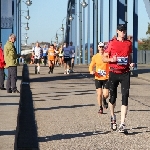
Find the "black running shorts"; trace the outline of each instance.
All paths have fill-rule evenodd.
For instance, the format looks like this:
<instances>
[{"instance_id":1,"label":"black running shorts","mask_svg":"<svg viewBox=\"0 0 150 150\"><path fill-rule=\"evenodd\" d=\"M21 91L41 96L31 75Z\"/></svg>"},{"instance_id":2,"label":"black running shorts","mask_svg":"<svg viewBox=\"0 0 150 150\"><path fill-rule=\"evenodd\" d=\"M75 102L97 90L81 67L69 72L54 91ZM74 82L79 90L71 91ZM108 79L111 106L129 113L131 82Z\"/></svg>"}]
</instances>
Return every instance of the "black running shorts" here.
<instances>
[{"instance_id":1,"label":"black running shorts","mask_svg":"<svg viewBox=\"0 0 150 150\"><path fill-rule=\"evenodd\" d=\"M101 88L105 89L109 89L109 81L107 80L99 80L95 79L95 85L96 89Z\"/></svg>"},{"instance_id":2,"label":"black running shorts","mask_svg":"<svg viewBox=\"0 0 150 150\"><path fill-rule=\"evenodd\" d=\"M68 64L69 65L71 61L71 58L64 58L64 63Z\"/></svg>"},{"instance_id":3,"label":"black running shorts","mask_svg":"<svg viewBox=\"0 0 150 150\"><path fill-rule=\"evenodd\" d=\"M40 64L41 63L41 59L35 59L35 64L39 64L38 63Z\"/></svg>"}]
</instances>

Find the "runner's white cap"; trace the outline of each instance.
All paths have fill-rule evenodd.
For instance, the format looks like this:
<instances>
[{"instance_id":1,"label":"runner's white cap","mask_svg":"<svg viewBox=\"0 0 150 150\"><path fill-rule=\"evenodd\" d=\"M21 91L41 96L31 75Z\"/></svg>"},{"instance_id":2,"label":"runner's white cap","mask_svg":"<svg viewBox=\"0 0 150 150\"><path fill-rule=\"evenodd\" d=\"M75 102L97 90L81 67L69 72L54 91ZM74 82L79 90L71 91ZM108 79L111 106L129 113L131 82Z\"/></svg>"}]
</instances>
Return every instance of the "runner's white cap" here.
<instances>
[{"instance_id":1,"label":"runner's white cap","mask_svg":"<svg viewBox=\"0 0 150 150\"><path fill-rule=\"evenodd\" d=\"M101 47L99 46L104 47L104 43L103 42L99 42L98 46Z\"/></svg>"}]
</instances>

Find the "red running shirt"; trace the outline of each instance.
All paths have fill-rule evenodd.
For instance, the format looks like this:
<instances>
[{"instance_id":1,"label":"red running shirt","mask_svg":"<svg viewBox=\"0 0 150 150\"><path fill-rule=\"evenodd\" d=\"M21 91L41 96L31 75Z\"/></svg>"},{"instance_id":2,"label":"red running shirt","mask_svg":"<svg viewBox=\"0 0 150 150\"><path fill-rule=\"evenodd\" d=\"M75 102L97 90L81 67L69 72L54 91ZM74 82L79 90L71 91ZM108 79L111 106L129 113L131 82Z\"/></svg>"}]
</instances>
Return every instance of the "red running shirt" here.
<instances>
[{"instance_id":1,"label":"red running shirt","mask_svg":"<svg viewBox=\"0 0 150 150\"><path fill-rule=\"evenodd\" d=\"M105 50L106 51L104 52L109 54L109 58L112 58L115 54L117 57L117 62L109 62L109 67L112 68L120 70L128 69L130 64L130 55L132 52L132 45L131 41L127 40L121 41L116 40L118 39L114 39L110 41L107 46Z\"/></svg>"}]
</instances>

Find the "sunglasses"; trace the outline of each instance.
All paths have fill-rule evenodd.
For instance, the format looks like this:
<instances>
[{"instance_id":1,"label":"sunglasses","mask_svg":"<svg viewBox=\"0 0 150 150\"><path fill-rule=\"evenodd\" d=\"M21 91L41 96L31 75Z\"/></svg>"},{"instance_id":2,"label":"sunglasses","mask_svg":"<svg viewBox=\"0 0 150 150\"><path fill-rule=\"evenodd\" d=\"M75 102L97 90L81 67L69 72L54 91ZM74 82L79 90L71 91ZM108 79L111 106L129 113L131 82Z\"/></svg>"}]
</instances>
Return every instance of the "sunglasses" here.
<instances>
[{"instance_id":1,"label":"sunglasses","mask_svg":"<svg viewBox=\"0 0 150 150\"><path fill-rule=\"evenodd\" d=\"M99 48L104 48L104 46L99 46Z\"/></svg>"},{"instance_id":2,"label":"sunglasses","mask_svg":"<svg viewBox=\"0 0 150 150\"><path fill-rule=\"evenodd\" d=\"M126 30L121 29L118 31L125 32L126 32Z\"/></svg>"}]
</instances>

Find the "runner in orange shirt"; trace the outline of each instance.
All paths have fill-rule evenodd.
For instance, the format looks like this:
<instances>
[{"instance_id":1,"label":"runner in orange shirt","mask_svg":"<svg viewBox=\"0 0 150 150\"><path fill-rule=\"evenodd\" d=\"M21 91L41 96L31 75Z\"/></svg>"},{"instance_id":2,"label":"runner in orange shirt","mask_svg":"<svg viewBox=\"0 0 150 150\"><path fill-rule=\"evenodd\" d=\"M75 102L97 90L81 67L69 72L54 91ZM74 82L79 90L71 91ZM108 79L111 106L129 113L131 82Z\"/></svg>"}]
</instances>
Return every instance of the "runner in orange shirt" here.
<instances>
[{"instance_id":1,"label":"runner in orange shirt","mask_svg":"<svg viewBox=\"0 0 150 150\"><path fill-rule=\"evenodd\" d=\"M98 45L98 53L93 56L92 59L92 60L89 67L90 74L95 75L95 85L97 93L97 96L98 104L100 107L99 111L97 112L101 114L103 113L103 108L103 107L105 108L107 109L108 107L108 103L106 101L107 97L108 99L109 93L109 89L108 91L109 86L108 79L109 72L109 68L108 63L104 63L102 60L102 58L104 51L104 43L100 42ZM94 71L94 67L96 66L96 71ZM102 108L102 99L103 101L103 106Z\"/></svg>"},{"instance_id":2,"label":"runner in orange shirt","mask_svg":"<svg viewBox=\"0 0 150 150\"><path fill-rule=\"evenodd\" d=\"M48 71L49 75L51 73L53 73L54 66L55 56L55 51L54 46L55 45L51 44L49 49L48 50L48 59L49 69L49 73Z\"/></svg>"}]
</instances>

